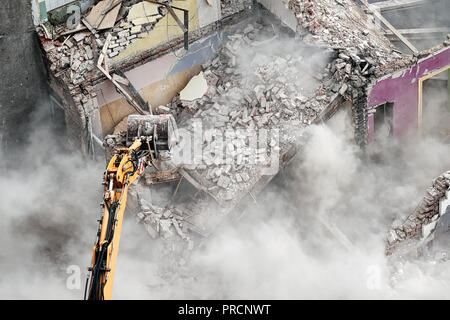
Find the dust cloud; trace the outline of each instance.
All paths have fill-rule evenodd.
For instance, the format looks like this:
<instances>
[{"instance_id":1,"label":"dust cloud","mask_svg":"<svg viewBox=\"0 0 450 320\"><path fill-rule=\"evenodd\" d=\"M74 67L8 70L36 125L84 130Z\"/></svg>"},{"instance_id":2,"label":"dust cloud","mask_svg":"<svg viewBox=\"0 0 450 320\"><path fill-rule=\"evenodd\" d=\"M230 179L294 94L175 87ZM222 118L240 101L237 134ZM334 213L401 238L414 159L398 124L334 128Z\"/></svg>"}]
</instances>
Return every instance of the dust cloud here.
<instances>
[{"instance_id":1,"label":"dust cloud","mask_svg":"<svg viewBox=\"0 0 450 320\"><path fill-rule=\"evenodd\" d=\"M384 254L386 235L394 220L403 220L410 214L420 201L433 178L448 170L450 146L431 136L425 136L421 139L413 135L397 139L387 137L369 147L366 155L354 144L352 123L348 110L343 110L325 125L313 125L301 132L307 139L290 165L281 171L266 189L256 198L257 204L250 207L239 222L223 228L200 249L193 252L187 260L182 259L176 264L168 264L161 246L142 237L142 228L129 219L125 222L113 296L114 299L358 299L382 299L449 298L450 279L444 272L446 263L406 262L393 278L393 267ZM241 53L237 60L239 71L244 77L244 82L253 81L251 67L266 58L250 50ZM282 45L268 45L267 56L291 52L286 42L275 42ZM325 59L321 57L309 64L321 68ZM296 55L302 54L305 49L297 47Z\"/></svg>"},{"instance_id":2,"label":"dust cloud","mask_svg":"<svg viewBox=\"0 0 450 320\"><path fill-rule=\"evenodd\" d=\"M84 271L88 265L90 252L94 244L96 231L96 219L100 217L101 180L103 165L82 158L80 154L64 151L65 139L58 136L49 123L48 105L43 104L36 108L38 112L32 115L33 122L31 127L36 128L28 135L28 143L24 146L19 146L19 152L15 152L12 158L6 150L0 157L3 170L0 176L0 210L2 217L0 224L0 240L2 244L0 248L0 299L82 299L80 291L67 289L66 283L69 276L67 272L71 265L79 266L82 275L81 286L84 286Z\"/></svg>"},{"instance_id":3,"label":"dust cloud","mask_svg":"<svg viewBox=\"0 0 450 320\"><path fill-rule=\"evenodd\" d=\"M166 266L161 243L150 238L143 227L130 216L125 219L113 295L114 299L236 298L249 299L304 298L308 299L331 298L335 299L366 298L384 299L395 298L449 298L450 279L445 264L405 263L402 276L393 284L384 250L386 233L394 219L407 216L421 198L431 179L447 169L450 147L429 138L412 142L394 141L381 152L376 149L368 152L379 153L375 160L362 160L361 153L352 143L352 129L347 115L344 111L334 117L327 125L312 126L304 133L309 137L295 159L257 198L257 205L251 207L239 223L226 226L201 249L194 251L187 262L174 266ZM4 171L1 176L1 260L0 297L4 299L83 299L85 268L89 263L100 210L102 163L95 163L78 155L62 151L50 130L41 127L30 135L29 143L23 150L24 167ZM67 268L73 264L81 268L81 287L70 290L67 286Z\"/></svg>"}]
</instances>

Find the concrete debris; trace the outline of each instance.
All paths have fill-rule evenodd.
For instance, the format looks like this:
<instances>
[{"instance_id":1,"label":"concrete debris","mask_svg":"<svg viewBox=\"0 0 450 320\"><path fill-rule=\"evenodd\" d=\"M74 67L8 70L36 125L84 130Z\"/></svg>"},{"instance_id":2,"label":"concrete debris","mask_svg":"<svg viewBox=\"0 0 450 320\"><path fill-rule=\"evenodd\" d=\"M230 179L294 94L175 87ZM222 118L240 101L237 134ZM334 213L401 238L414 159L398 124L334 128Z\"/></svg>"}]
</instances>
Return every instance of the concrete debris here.
<instances>
[{"instance_id":1,"label":"concrete debris","mask_svg":"<svg viewBox=\"0 0 450 320\"><path fill-rule=\"evenodd\" d=\"M192 231L201 236L205 236L201 227L195 225L189 218L188 214L174 207L165 208L155 206L141 198L139 211L136 215L137 220L145 225L147 231L152 238L156 238L161 237L162 239L174 241L184 241L188 247L192 247L191 238L188 231Z\"/></svg>"},{"instance_id":2,"label":"concrete debris","mask_svg":"<svg viewBox=\"0 0 450 320\"><path fill-rule=\"evenodd\" d=\"M78 43L85 39L88 35L89 37L89 33L85 32L79 32L81 33L76 33L73 37L74 40Z\"/></svg>"},{"instance_id":3,"label":"concrete debris","mask_svg":"<svg viewBox=\"0 0 450 320\"><path fill-rule=\"evenodd\" d=\"M142 26L140 25L136 25L138 26L135 26L130 29L130 33L133 35L140 33L142 29Z\"/></svg>"},{"instance_id":4,"label":"concrete debris","mask_svg":"<svg viewBox=\"0 0 450 320\"><path fill-rule=\"evenodd\" d=\"M190 174L197 177L222 208L232 208L241 198L249 193L264 173L264 169L272 157L276 157L276 161L296 140L298 130L309 125L329 104L331 96L321 81L311 78L311 88L304 89L305 75L299 75L297 70L303 68L312 74L317 73L323 74L323 81L332 79L325 63L311 68L303 57L295 57L285 52L274 58L273 53L265 53L264 48L257 53L257 57L243 70L236 64L244 52L254 52L252 43L263 35L274 32L272 27L258 24L251 24L244 27L241 32L229 36L230 40L221 50L217 58L204 64L202 77L207 82L201 93L189 100L181 93L181 103L192 117L185 125L185 129L194 126L196 119L202 121L204 128L211 126L221 135L226 137L223 142L204 132L202 149L204 154L198 163L187 167ZM279 140L274 137L267 141L267 145L257 146L252 143L257 129L280 131ZM311 46L307 49L320 55L323 50ZM227 156L230 162L223 161Z\"/></svg>"},{"instance_id":5,"label":"concrete debris","mask_svg":"<svg viewBox=\"0 0 450 320\"><path fill-rule=\"evenodd\" d=\"M389 256L399 248L403 242L407 243L409 241L413 240L417 241L426 239L433 230L440 215L440 203L450 188L450 171L447 171L435 179L430 187L427 189L424 197L412 214L400 225L394 226L389 232L386 251ZM396 236L392 236L394 233Z\"/></svg>"},{"instance_id":6,"label":"concrete debris","mask_svg":"<svg viewBox=\"0 0 450 320\"><path fill-rule=\"evenodd\" d=\"M100 30L109 29L113 27L115 23L121 7L122 0L114 0L111 4L110 0L102 0L96 5L92 8L89 14L85 18L89 25L96 30Z\"/></svg>"},{"instance_id":7,"label":"concrete debris","mask_svg":"<svg viewBox=\"0 0 450 320\"><path fill-rule=\"evenodd\" d=\"M207 81L206 80L202 71L201 73L197 75L192 78L186 86L180 93L180 97L181 101L191 101L202 98L205 94L208 89Z\"/></svg>"}]
</instances>

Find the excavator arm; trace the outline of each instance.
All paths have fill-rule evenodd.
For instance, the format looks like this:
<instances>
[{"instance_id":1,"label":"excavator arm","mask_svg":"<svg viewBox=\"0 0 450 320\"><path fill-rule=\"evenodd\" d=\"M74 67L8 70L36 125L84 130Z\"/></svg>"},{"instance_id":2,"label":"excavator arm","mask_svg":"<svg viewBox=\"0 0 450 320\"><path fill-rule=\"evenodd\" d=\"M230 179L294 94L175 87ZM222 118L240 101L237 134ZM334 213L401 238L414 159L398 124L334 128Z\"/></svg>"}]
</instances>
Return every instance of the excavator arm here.
<instances>
[{"instance_id":1,"label":"excavator arm","mask_svg":"<svg viewBox=\"0 0 450 320\"><path fill-rule=\"evenodd\" d=\"M137 138L129 148L120 148L110 161L105 172L103 184L105 187L102 206L104 210L103 216L99 222L96 242L93 251L92 263L89 269L91 278L87 280L85 294L85 299L92 300L111 300L112 290L122 225L124 213L126 206L128 189L131 184L141 175L148 163L151 151L140 147L143 145L150 146L147 142Z\"/></svg>"},{"instance_id":2,"label":"excavator arm","mask_svg":"<svg viewBox=\"0 0 450 320\"><path fill-rule=\"evenodd\" d=\"M104 192L102 205L103 209L103 215L99 222L96 241L94 246L91 265L88 269L89 273L87 278L84 298L90 300L111 300L112 290L124 212L126 207L128 188L143 172L149 164L158 169L155 163L161 150L170 150L170 146L177 140L177 128L173 115L129 115L128 120L126 147L115 148L115 152L106 169L103 180Z\"/></svg>"}]
</instances>

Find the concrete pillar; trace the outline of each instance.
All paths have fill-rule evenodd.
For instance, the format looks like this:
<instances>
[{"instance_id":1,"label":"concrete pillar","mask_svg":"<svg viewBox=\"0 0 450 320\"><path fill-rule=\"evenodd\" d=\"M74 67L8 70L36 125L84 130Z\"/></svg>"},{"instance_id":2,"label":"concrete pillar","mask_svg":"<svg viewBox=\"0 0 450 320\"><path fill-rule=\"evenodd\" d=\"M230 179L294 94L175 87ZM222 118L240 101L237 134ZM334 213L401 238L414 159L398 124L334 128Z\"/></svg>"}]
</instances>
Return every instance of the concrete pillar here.
<instances>
[{"instance_id":1,"label":"concrete pillar","mask_svg":"<svg viewBox=\"0 0 450 320\"><path fill-rule=\"evenodd\" d=\"M258 2L280 19L282 22L295 32L297 28L297 20L294 13L291 11L286 7L287 3L284 1L280 0L276 1L270 0L258 0Z\"/></svg>"}]
</instances>

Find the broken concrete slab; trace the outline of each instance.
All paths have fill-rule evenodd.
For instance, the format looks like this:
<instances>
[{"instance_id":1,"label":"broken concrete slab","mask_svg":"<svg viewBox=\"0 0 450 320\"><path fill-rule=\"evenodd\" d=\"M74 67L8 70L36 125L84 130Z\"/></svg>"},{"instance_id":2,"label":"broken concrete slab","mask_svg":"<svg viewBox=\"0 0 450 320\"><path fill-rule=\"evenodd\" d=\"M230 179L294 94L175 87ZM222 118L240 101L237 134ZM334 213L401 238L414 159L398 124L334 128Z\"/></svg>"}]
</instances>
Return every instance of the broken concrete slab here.
<instances>
[{"instance_id":1,"label":"broken concrete slab","mask_svg":"<svg viewBox=\"0 0 450 320\"><path fill-rule=\"evenodd\" d=\"M186 86L180 93L180 99L183 100L187 101L191 101L202 98L204 96L208 89L208 85L203 73L204 72L200 72L198 75L193 77Z\"/></svg>"},{"instance_id":2,"label":"broken concrete slab","mask_svg":"<svg viewBox=\"0 0 450 320\"><path fill-rule=\"evenodd\" d=\"M159 5L149 2L143 1L138 3L131 7L126 20L136 26L144 24L152 23L156 22L157 19L161 17L158 9Z\"/></svg>"},{"instance_id":3,"label":"broken concrete slab","mask_svg":"<svg viewBox=\"0 0 450 320\"><path fill-rule=\"evenodd\" d=\"M81 42L85 37L89 35L89 32L82 32L75 34L73 37L73 39L77 42Z\"/></svg>"},{"instance_id":4,"label":"broken concrete slab","mask_svg":"<svg viewBox=\"0 0 450 320\"><path fill-rule=\"evenodd\" d=\"M85 18L87 22L88 22L90 26L95 27L100 20L101 22L96 29L101 30L113 28L120 10L122 0L115 0L110 6L110 0L101 0L97 5L93 7L89 14ZM103 15L102 14L106 10L108 10L109 5L110 11Z\"/></svg>"}]
</instances>

